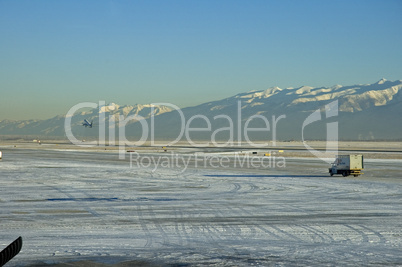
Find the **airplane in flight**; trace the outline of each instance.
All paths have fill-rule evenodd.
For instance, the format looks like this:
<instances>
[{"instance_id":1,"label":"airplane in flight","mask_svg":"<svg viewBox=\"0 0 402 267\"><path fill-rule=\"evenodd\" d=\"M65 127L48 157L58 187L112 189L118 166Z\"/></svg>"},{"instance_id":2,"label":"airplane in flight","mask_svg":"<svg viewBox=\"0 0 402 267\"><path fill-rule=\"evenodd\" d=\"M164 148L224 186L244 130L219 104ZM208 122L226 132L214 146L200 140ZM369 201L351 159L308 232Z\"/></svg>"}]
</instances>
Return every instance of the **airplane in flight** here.
<instances>
[{"instance_id":1,"label":"airplane in flight","mask_svg":"<svg viewBox=\"0 0 402 267\"><path fill-rule=\"evenodd\" d=\"M93 121L90 122L86 119L84 119L84 123L83 121L82 126L88 127L91 128L93 127Z\"/></svg>"}]
</instances>

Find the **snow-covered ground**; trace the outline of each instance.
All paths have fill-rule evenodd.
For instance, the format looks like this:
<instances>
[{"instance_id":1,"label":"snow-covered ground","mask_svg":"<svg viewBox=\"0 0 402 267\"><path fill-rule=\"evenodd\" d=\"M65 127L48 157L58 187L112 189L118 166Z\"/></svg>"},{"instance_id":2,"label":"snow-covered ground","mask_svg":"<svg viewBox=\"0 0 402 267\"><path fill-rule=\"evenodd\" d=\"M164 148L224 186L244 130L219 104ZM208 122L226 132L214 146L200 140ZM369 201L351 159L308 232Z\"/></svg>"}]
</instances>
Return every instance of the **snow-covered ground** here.
<instances>
[{"instance_id":1,"label":"snow-covered ground","mask_svg":"<svg viewBox=\"0 0 402 267\"><path fill-rule=\"evenodd\" d=\"M167 164L158 167L136 158L141 164L130 162L129 158L119 161L117 153L100 153L96 152L20 149L2 148L4 158L0 163L0 250L19 236L23 238L23 249L7 266L27 266L35 264L51 264L84 260L112 264L130 261L161 265L179 264L223 266L284 265L384 265L402 264L402 160L366 160L364 176L356 177L329 176L326 163L317 159L287 158L285 167L269 168L252 168L245 166L229 166L225 168L205 168L201 163L195 168L195 160L186 168ZM149 159L162 154L143 155Z\"/></svg>"}]
</instances>

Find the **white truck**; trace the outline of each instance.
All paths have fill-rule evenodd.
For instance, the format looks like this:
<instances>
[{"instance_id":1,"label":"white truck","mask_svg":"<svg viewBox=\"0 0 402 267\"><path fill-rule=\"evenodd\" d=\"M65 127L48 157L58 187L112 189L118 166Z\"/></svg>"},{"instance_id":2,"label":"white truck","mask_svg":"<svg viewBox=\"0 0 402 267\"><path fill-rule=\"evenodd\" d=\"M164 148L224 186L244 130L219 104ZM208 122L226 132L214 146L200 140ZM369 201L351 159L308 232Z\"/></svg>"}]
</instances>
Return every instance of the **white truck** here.
<instances>
[{"instance_id":1,"label":"white truck","mask_svg":"<svg viewBox=\"0 0 402 267\"><path fill-rule=\"evenodd\" d=\"M363 159L363 155L360 155L357 154L353 155L338 155L334 162L329 170L330 175L332 176L335 174L341 174L345 177L349 175L353 175L356 177L359 175L364 174L360 171L362 171L364 167Z\"/></svg>"}]
</instances>

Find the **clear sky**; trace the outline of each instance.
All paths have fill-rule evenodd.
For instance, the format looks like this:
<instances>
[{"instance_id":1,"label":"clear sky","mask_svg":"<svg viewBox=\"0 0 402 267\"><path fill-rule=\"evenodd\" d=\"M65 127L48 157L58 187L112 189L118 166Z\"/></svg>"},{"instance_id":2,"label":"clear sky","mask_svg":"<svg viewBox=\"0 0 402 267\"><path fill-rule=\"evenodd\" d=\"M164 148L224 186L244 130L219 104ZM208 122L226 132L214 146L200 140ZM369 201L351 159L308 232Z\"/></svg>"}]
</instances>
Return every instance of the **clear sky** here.
<instances>
[{"instance_id":1,"label":"clear sky","mask_svg":"<svg viewBox=\"0 0 402 267\"><path fill-rule=\"evenodd\" d=\"M0 119L43 119L65 114L72 106L81 102L97 102L101 100L122 105L139 103L168 102L184 107L220 99L251 90L262 90L274 86L283 87L348 85L375 82L383 77L392 80L402 80L402 0L304 0L264 1L208 0L157 1L47 0L0 0Z\"/></svg>"}]
</instances>

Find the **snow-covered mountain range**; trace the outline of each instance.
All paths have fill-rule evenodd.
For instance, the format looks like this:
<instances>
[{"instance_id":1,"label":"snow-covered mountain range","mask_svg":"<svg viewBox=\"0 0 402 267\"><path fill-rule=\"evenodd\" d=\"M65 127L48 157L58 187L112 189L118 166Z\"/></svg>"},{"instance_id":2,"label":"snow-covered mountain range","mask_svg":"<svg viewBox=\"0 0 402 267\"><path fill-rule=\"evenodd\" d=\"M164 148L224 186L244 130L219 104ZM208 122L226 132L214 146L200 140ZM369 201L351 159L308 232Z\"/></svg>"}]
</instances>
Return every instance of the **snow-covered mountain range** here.
<instances>
[{"instance_id":1,"label":"snow-covered mountain range","mask_svg":"<svg viewBox=\"0 0 402 267\"><path fill-rule=\"evenodd\" d=\"M250 108L267 113L273 109L299 110L297 111L308 112L314 110L332 101L339 100L339 111L352 113L362 111L374 107L385 106L402 100L400 92L402 85L402 81L395 81L393 82L382 79L374 84L348 86L336 85L332 87L322 87L316 88L308 86L303 86L296 88L290 88L282 89L278 87L274 87L261 91L255 91L239 94L233 97L219 101L210 102L205 105L211 106L210 110L226 108L231 102L240 100L244 103L242 108Z\"/></svg>"},{"instance_id":2,"label":"snow-covered mountain range","mask_svg":"<svg viewBox=\"0 0 402 267\"><path fill-rule=\"evenodd\" d=\"M121 115L125 117L139 115L147 121L147 125L151 125L150 117L153 116L155 139L174 139L179 136L183 125L193 128L203 128L207 130L192 131L190 139L210 139L212 135L217 140L239 139L239 134L244 135L244 126L267 129L267 122L270 131L251 131L251 137L257 140L270 140L274 137L278 140L301 140L302 129L303 123L309 115L318 109L322 111L322 119L308 125L304 130L305 138L312 139L326 139L326 123L338 121L340 139L347 140L402 140L402 80L390 81L382 79L372 84L363 84L347 86L337 85L330 87L316 87L303 86L296 88L284 88L272 87L262 91L251 91L223 99L202 104L197 106L184 108L179 111L170 106L135 105L131 106L120 106L113 103L90 110L75 113L72 119L72 127L79 136L97 135L96 130L88 131L81 124L84 119L97 122L100 113L104 112L107 124L111 117ZM0 121L0 135L65 136L64 125L65 116L57 116L47 120L12 121L6 120ZM135 139L141 135L143 125L131 119L126 126L126 136ZM334 118L325 118L324 107L336 100L338 101L338 112ZM281 116L280 120L276 121L276 128L272 129L274 122ZM274 129L276 136L272 136ZM253 115L255 119L249 120ZM229 127L234 129L232 132Z\"/></svg>"}]
</instances>

